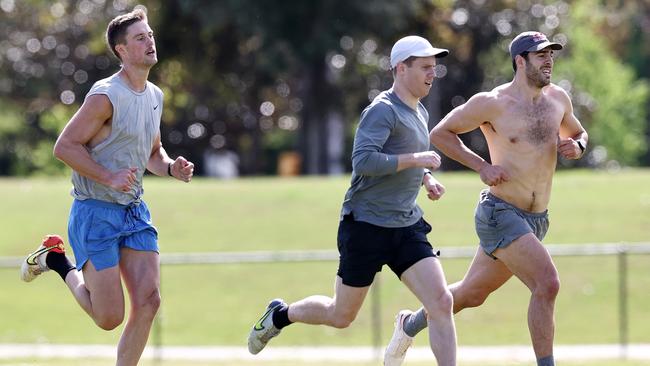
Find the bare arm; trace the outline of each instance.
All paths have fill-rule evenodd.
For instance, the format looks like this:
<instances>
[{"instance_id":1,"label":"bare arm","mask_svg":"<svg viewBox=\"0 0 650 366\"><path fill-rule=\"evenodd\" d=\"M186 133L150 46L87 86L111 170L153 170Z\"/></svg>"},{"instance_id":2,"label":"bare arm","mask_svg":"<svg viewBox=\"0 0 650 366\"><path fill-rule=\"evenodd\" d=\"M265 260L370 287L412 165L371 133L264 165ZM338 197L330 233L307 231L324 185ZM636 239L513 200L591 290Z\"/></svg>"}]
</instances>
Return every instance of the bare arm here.
<instances>
[{"instance_id":1,"label":"bare arm","mask_svg":"<svg viewBox=\"0 0 650 366\"><path fill-rule=\"evenodd\" d=\"M479 93L471 98L464 104L457 107L444 117L442 121L433 128L430 134L430 141L434 145L442 152L449 157L478 172L488 163L465 145L457 135L466 133L476 129L485 121L488 120L485 115L480 115L479 111L484 111L488 103L488 97L483 93Z\"/></svg>"},{"instance_id":2,"label":"bare arm","mask_svg":"<svg viewBox=\"0 0 650 366\"><path fill-rule=\"evenodd\" d=\"M588 142L588 134L574 114L571 100L564 90L558 88L561 101L565 108L565 112L560 125L560 138L558 146L558 152L564 157L568 159L578 159L583 156L583 151L586 147Z\"/></svg>"},{"instance_id":3,"label":"bare arm","mask_svg":"<svg viewBox=\"0 0 650 366\"><path fill-rule=\"evenodd\" d=\"M508 174L500 166L493 166L467 147L457 135L466 133L480 127L485 122L491 120L495 107L495 97L488 93L480 93L475 95L464 104L457 107L444 117L442 121L435 126L430 133L430 140L442 153L479 173L483 182L491 186L509 180Z\"/></svg>"},{"instance_id":4,"label":"bare arm","mask_svg":"<svg viewBox=\"0 0 650 366\"><path fill-rule=\"evenodd\" d=\"M151 172L159 176L167 176L169 171L174 178L187 182L191 180L193 173L194 164L188 161L183 157L181 156L174 160L169 157L162 145L160 134L159 132L154 141L149 159L147 165L147 169Z\"/></svg>"},{"instance_id":5,"label":"bare arm","mask_svg":"<svg viewBox=\"0 0 650 366\"><path fill-rule=\"evenodd\" d=\"M123 169L116 172L112 172L94 161L86 148L100 133L102 129L112 116L112 104L106 95L90 95L84 102L81 107L68 123L58 138L54 148L54 156L69 166L78 173L99 183L120 191L128 191L136 180L136 168Z\"/></svg>"}]
</instances>

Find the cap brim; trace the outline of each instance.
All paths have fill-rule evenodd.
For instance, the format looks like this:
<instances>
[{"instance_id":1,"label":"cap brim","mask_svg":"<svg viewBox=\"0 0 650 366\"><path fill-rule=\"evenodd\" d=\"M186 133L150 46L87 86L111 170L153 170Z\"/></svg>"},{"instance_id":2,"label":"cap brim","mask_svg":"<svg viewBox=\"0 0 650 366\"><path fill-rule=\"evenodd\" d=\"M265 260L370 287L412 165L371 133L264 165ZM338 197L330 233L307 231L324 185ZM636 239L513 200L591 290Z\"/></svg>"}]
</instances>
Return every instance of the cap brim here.
<instances>
[{"instance_id":1,"label":"cap brim","mask_svg":"<svg viewBox=\"0 0 650 366\"><path fill-rule=\"evenodd\" d=\"M564 49L562 45L558 43L547 41L546 41L533 46L526 51L530 52L534 52L539 51L548 47L549 47L553 50L559 50Z\"/></svg>"},{"instance_id":2,"label":"cap brim","mask_svg":"<svg viewBox=\"0 0 650 366\"><path fill-rule=\"evenodd\" d=\"M447 56L449 53L448 49L430 48L429 49L416 53L415 53L410 56L421 57L429 57L433 56L437 58L441 58Z\"/></svg>"}]
</instances>

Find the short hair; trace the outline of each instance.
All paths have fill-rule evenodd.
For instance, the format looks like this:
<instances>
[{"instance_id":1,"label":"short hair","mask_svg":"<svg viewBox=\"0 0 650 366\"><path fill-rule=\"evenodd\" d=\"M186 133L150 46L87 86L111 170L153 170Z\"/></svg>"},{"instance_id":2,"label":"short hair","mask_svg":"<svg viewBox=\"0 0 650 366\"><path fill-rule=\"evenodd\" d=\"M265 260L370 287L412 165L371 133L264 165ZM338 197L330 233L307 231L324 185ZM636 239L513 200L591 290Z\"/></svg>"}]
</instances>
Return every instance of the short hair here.
<instances>
[{"instance_id":1,"label":"short hair","mask_svg":"<svg viewBox=\"0 0 650 366\"><path fill-rule=\"evenodd\" d=\"M113 54L120 60L121 59L116 49L117 44L126 44L126 30L130 25L139 21L147 21L146 13L143 9L139 8L128 13L117 16L109 23L106 32L106 40Z\"/></svg>"},{"instance_id":2,"label":"short hair","mask_svg":"<svg viewBox=\"0 0 650 366\"><path fill-rule=\"evenodd\" d=\"M521 56L527 60L528 62L528 56L529 52L527 51L525 51L519 54L519 56ZM517 71L516 60L515 62L516 57L512 59L512 66L515 73Z\"/></svg>"},{"instance_id":3,"label":"short hair","mask_svg":"<svg viewBox=\"0 0 650 366\"><path fill-rule=\"evenodd\" d=\"M419 57L417 56L411 56L406 59L400 62L406 63L405 64L409 67L411 67L415 59ZM396 76L396 67L392 69L393 78L394 77Z\"/></svg>"}]
</instances>

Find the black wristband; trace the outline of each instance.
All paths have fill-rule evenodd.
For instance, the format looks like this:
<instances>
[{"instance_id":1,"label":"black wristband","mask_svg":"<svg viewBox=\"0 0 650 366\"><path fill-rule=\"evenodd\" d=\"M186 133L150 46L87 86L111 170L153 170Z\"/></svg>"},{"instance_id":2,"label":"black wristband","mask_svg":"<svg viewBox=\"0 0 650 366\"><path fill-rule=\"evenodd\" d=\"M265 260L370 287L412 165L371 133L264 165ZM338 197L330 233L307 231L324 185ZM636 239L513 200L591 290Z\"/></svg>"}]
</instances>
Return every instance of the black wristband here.
<instances>
[{"instance_id":1,"label":"black wristband","mask_svg":"<svg viewBox=\"0 0 650 366\"><path fill-rule=\"evenodd\" d=\"M581 153L584 153L586 148L583 144L581 140L576 140L577 144L579 147L581 151Z\"/></svg>"},{"instance_id":2,"label":"black wristband","mask_svg":"<svg viewBox=\"0 0 650 366\"><path fill-rule=\"evenodd\" d=\"M168 168L167 170L168 176L173 176L172 174L172 170L171 170L173 162L168 164Z\"/></svg>"}]
</instances>

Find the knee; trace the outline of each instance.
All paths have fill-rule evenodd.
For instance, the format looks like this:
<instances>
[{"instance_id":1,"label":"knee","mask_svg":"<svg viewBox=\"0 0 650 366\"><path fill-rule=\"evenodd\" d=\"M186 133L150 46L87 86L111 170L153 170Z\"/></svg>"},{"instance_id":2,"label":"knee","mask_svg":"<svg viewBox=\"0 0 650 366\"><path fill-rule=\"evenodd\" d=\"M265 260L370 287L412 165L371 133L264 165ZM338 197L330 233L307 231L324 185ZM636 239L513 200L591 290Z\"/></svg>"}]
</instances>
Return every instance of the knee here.
<instances>
[{"instance_id":1,"label":"knee","mask_svg":"<svg viewBox=\"0 0 650 366\"><path fill-rule=\"evenodd\" d=\"M462 309L467 308L477 307L482 305L488 297L490 293L489 291L485 291L481 289L477 289L467 290L460 287L452 290L454 297L454 308L458 310Z\"/></svg>"},{"instance_id":2,"label":"knee","mask_svg":"<svg viewBox=\"0 0 650 366\"><path fill-rule=\"evenodd\" d=\"M440 317L446 317L451 315L452 313L454 303L454 299L451 292L449 290L445 290L440 293L431 303L426 306L426 310L429 318Z\"/></svg>"},{"instance_id":3,"label":"knee","mask_svg":"<svg viewBox=\"0 0 650 366\"><path fill-rule=\"evenodd\" d=\"M335 328L342 329L349 327L356 317L358 310L339 307L338 308L333 302L330 307L330 312L331 316L329 318L329 325Z\"/></svg>"},{"instance_id":4,"label":"knee","mask_svg":"<svg viewBox=\"0 0 650 366\"><path fill-rule=\"evenodd\" d=\"M539 282L534 291L533 295L539 297L548 301L554 301L559 293L560 285L560 281L558 275L553 275L555 276L550 276Z\"/></svg>"},{"instance_id":5,"label":"knee","mask_svg":"<svg viewBox=\"0 0 650 366\"><path fill-rule=\"evenodd\" d=\"M115 312L98 315L93 319L98 327L104 330L110 331L116 328L123 322L124 316L124 312Z\"/></svg>"},{"instance_id":6,"label":"knee","mask_svg":"<svg viewBox=\"0 0 650 366\"><path fill-rule=\"evenodd\" d=\"M132 303L132 308L133 312L143 315L150 316L153 320L153 318L158 311L160 307L161 303L161 298L159 288L154 289L143 293L131 299Z\"/></svg>"},{"instance_id":7,"label":"knee","mask_svg":"<svg viewBox=\"0 0 650 366\"><path fill-rule=\"evenodd\" d=\"M343 313L336 316L332 319L331 324L334 328L343 329L349 327L356 317L356 314L347 313Z\"/></svg>"}]
</instances>

